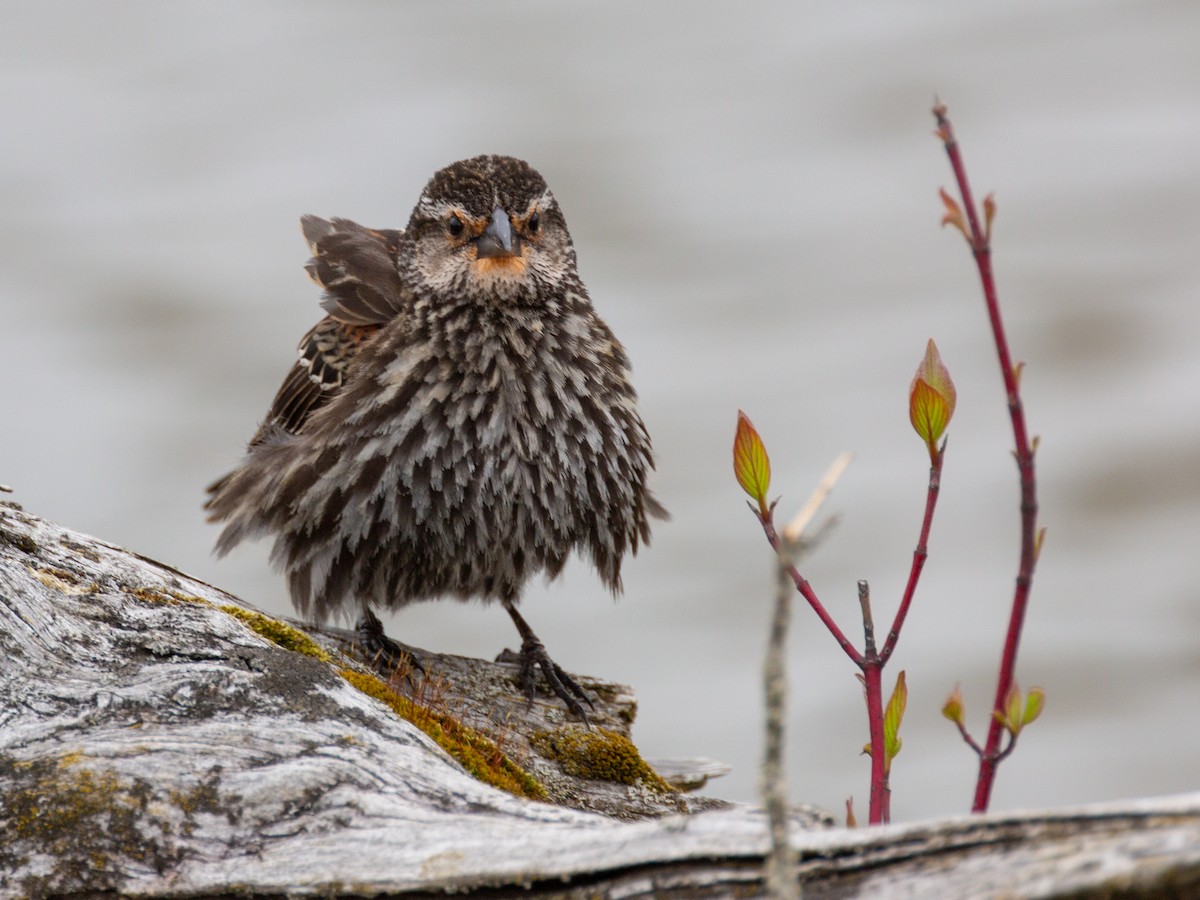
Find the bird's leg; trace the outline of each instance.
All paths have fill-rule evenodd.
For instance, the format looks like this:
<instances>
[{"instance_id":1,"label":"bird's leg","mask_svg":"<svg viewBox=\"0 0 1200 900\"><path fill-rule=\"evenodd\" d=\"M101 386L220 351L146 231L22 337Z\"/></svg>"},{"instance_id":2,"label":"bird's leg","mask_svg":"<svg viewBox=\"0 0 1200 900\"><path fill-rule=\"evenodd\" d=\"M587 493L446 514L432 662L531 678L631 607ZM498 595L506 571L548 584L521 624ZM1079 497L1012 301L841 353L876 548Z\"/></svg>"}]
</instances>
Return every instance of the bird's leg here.
<instances>
[{"instance_id":1,"label":"bird's leg","mask_svg":"<svg viewBox=\"0 0 1200 900\"><path fill-rule=\"evenodd\" d=\"M386 635L380 620L369 607L364 606L362 614L356 624L356 634L364 656L374 665L379 672L389 679L401 671L411 682L411 674L415 670L425 673L420 657L410 648L395 641Z\"/></svg>"},{"instance_id":2,"label":"bird's leg","mask_svg":"<svg viewBox=\"0 0 1200 900\"><path fill-rule=\"evenodd\" d=\"M550 658L543 644L509 599L501 602L512 619L522 639L522 644L519 656L519 683L531 704L535 693L535 668L540 668L547 684L553 693L562 700L572 712L586 723L588 718L580 700L584 701L594 709L594 704L591 699L572 677Z\"/></svg>"}]
</instances>

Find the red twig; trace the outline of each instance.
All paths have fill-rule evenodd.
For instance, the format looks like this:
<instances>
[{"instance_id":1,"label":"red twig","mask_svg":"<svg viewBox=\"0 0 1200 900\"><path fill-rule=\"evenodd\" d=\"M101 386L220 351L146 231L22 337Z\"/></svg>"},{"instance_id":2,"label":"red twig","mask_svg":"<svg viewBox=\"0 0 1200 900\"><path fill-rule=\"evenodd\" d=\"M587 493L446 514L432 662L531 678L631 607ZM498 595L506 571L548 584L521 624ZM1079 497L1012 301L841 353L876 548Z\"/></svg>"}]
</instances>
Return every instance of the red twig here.
<instances>
[{"instance_id":1,"label":"red twig","mask_svg":"<svg viewBox=\"0 0 1200 900\"><path fill-rule=\"evenodd\" d=\"M940 478L945 449L944 443L931 467L924 516L906 587L883 649L880 654L881 663L886 664L894 650L914 595L916 587L928 555L927 548L928 538L940 489Z\"/></svg>"},{"instance_id":2,"label":"red twig","mask_svg":"<svg viewBox=\"0 0 1200 900\"><path fill-rule=\"evenodd\" d=\"M1005 641L993 709L1001 712L1014 679L1017 654L1037 556L1037 500L1033 449L1028 438L1022 402L1019 393L1019 373L1012 363L1001 317L991 262L990 237L990 211L982 229L980 223L959 149L945 106L939 101L932 110L938 125L937 133L943 142L958 185L967 219L964 233L970 245L979 273L1005 387L1015 443L1015 453L1020 477L1022 534L1020 560L1008 630ZM989 804L997 765L1013 748L999 749L1005 728L993 715L984 749L980 755L980 766L973 806L973 812L985 812Z\"/></svg>"},{"instance_id":3,"label":"red twig","mask_svg":"<svg viewBox=\"0 0 1200 900\"><path fill-rule=\"evenodd\" d=\"M863 656L852 644L829 614L809 584L794 565L788 565L787 571L799 591L845 652L856 665L863 668ZM769 542L776 554L781 556L783 551L781 539L776 530L773 521L773 503L771 508L765 515L752 507L763 528Z\"/></svg>"},{"instance_id":4,"label":"red twig","mask_svg":"<svg viewBox=\"0 0 1200 900\"><path fill-rule=\"evenodd\" d=\"M1009 744L1002 750L997 753L995 761L997 764L1009 756L1014 750L1016 745L1017 739L1016 735L1010 734Z\"/></svg>"},{"instance_id":5,"label":"red twig","mask_svg":"<svg viewBox=\"0 0 1200 900\"><path fill-rule=\"evenodd\" d=\"M886 741L884 727L884 710L882 692L882 672L884 663L877 652L874 633L873 617L871 612L868 585L866 581L858 581L858 591L864 628L864 649L862 667L867 709L871 751L871 766L869 816L869 824L884 824L890 821L890 798L889 775L886 759Z\"/></svg>"},{"instance_id":6,"label":"red twig","mask_svg":"<svg viewBox=\"0 0 1200 900\"><path fill-rule=\"evenodd\" d=\"M790 561L790 556L775 528L773 520L774 504L765 513L751 506L787 575L853 663L861 670L866 699L871 749L871 785L869 823L880 824L890 821L890 799L889 776L886 763L886 743L884 731L884 709L882 691L882 670L886 660L877 652L866 582L859 582L859 594L862 607L866 649L862 653L856 649L827 611L807 581ZM922 548L928 533L928 521L933 509L927 508L926 523L922 530Z\"/></svg>"},{"instance_id":7,"label":"red twig","mask_svg":"<svg viewBox=\"0 0 1200 900\"><path fill-rule=\"evenodd\" d=\"M965 724L959 721L955 723L964 741L979 755L983 755L984 751L966 729Z\"/></svg>"}]
</instances>

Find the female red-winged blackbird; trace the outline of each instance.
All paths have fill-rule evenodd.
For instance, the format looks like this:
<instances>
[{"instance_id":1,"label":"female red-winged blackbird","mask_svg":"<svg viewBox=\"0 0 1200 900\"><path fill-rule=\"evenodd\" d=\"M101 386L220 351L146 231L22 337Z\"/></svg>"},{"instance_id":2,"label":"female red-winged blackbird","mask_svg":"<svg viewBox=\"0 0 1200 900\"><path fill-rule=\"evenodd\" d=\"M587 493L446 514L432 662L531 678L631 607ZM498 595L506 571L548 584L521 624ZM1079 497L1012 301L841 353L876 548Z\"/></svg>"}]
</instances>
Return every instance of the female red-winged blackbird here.
<instances>
[{"instance_id":1,"label":"female red-winged blackbird","mask_svg":"<svg viewBox=\"0 0 1200 900\"><path fill-rule=\"evenodd\" d=\"M314 255L305 268L324 293L321 305L328 314L300 341L298 362L288 374L240 467L209 488L210 521L226 523L216 546L221 556L245 538L273 534L272 562L287 574L293 603L301 614L323 620L335 613L360 614L377 623L369 607L393 608L441 596L501 601L522 635L520 682L532 698L535 668L572 711L582 717L586 694L550 657L515 607L524 584L537 573L557 577L573 549L592 561L604 584L619 593L621 558L650 538L648 517L666 515L645 484L653 462L650 438L638 413L625 350L594 311L576 269L575 251L560 208L540 175L523 160L481 155L436 172L422 193L405 230L373 230L344 219L302 218L302 230Z\"/></svg>"}]
</instances>

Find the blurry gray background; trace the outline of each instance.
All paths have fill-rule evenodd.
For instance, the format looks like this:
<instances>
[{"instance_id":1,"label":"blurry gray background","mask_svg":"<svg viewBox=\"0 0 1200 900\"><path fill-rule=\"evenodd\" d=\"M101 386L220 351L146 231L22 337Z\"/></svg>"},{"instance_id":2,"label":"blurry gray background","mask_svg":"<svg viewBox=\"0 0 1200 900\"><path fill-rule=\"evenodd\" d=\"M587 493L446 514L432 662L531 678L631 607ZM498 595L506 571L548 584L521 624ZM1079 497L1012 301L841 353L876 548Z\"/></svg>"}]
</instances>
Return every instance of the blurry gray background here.
<instances>
[{"instance_id":1,"label":"blurry gray background","mask_svg":"<svg viewBox=\"0 0 1200 900\"><path fill-rule=\"evenodd\" d=\"M200 509L203 486L235 464L318 309L296 220L306 211L399 227L434 169L480 151L522 155L543 172L565 210L595 304L627 346L659 457L657 491L675 515L626 571L626 595L615 605L582 563L524 598L528 618L563 665L635 685L641 704L634 735L646 755L709 755L736 767L710 791L735 800L756 800L760 736L760 670L773 584L771 554L730 473L736 408L745 407L769 444L782 517L791 517L836 453L849 448L857 458L827 507L840 523L805 571L848 634L859 638L855 580L870 579L878 622L888 622L907 573L924 499L928 457L907 421L907 387L930 335L937 340L960 394L926 574L886 683L906 668L911 700L892 783L897 820L968 809L976 763L938 708L961 680L972 729L983 736L1016 571L1018 495L1007 414L973 264L958 233L939 229L938 187L952 181L928 111L935 91L949 102L978 194L996 190L995 266L1015 356L1022 360L1029 425L1042 439L1038 473L1048 539L1034 588L1019 676L1048 690L1047 712L1000 771L994 808L1077 802L1200 788L1200 361L1200 6L1189 2L518 4L145 3L4 3L0 88L0 476L27 509L173 564L278 614L291 607L259 544L217 563ZM790 795L836 809L852 794L865 818L868 770L863 702L850 664L807 609L798 608L791 646ZM388 619L389 630L420 647L490 657L517 637L502 609L435 602Z\"/></svg>"}]
</instances>

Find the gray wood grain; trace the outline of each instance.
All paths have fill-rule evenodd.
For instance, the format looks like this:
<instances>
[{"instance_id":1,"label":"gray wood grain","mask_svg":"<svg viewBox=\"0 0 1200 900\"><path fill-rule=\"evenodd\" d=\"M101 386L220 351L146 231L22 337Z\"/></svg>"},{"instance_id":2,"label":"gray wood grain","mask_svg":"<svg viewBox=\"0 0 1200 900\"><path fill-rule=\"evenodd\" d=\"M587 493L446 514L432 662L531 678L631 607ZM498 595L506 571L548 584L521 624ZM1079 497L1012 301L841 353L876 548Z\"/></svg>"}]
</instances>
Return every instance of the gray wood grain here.
<instances>
[{"instance_id":1,"label":"gray wood grain","mask_svg":"<svg viewBox=\"0 0 1200 900\"><path fill-rule=\"evenodd\" d=\"M558 803L523 800L477 781L423 733L348 682L338 668L365 671L344 631L311 631L329 662L275 644L221 607L249 608L234 597L159 563L0 504L0 897L117 893L142 896L415 895L452 890L497 897L519 891L554 897L760 896L768 831L760 809L579 777L537 753L536 732L573 726L554 701L526 705L515 689L510 666L429 654L425 663L441 680L440 704L502 739L506 750L545 783ZM1085 809L948 820L875 829L827 829L812 810L796 810L791 837L801 854L800 875L805 897L933 897L1189 896L1200 887L1200 794ZM628 687L582 680L599 697L597 726L627 735L635 703ZM679 764L684 773L720 769L699 761Z\"/></svg>"}]
</instances>

